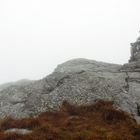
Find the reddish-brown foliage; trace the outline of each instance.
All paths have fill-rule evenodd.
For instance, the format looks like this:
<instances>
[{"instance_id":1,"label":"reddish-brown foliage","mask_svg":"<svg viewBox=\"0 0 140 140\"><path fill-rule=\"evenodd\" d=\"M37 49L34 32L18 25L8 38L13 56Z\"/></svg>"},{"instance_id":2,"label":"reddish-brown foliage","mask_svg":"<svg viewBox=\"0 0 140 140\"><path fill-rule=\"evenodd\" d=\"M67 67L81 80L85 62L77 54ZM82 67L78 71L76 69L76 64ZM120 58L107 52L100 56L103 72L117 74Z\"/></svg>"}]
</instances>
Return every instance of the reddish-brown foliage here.
<instances>
[{"instance_id":1,"label":"reddish-brown foliage","mask_svg":"<svg viewBox=\"0 0 140 140\"><path fill-rule=\"evenodd\" d=\"M113 102L99 100L95 104L91 105L81 106L75 106L65 101L60 109L60 111L52 112L46 112L41 114L36 118L27 118L19 120L13 119L14 118L9 118L0 121L0 140L140 140L140 125L137 124L133 118L132 118L126 113L113 107ZM5 129L6 130L11 128L23 128L32 130L32 133L25 135L21 135L14 133L4 133Z\"/></svg>"}]
</instances>

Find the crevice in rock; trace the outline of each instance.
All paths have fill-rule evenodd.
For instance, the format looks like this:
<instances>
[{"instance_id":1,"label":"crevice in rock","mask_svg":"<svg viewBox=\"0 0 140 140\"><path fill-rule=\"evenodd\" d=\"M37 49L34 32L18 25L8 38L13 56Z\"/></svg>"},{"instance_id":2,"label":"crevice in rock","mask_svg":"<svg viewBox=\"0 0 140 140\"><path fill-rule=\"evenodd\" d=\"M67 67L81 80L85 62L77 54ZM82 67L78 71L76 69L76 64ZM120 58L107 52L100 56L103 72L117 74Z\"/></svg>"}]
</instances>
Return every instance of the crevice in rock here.
<instances>
[{"instance_id":1,"label":"crevice in rock","mask_svg":"<svg viewBox=\"0 0 140 140\"><path fill-rule=\"evenodd\" d=\"M46 94L46 90L48 91L47 94L51 93L52 92L57 88L64 84L66 80L72 79L71 78L72 75L70 74L68 75L66 75L62 78L57 81L56 80L56 85L53 87L51 86L48 88L47 89L44 87L45 91L44 89L43 94ZM84 73L87 71L82 70L73 74L79 75ZM49 83L50 82L46 83L49 84Z\"/></svg>"},{"instance_id":2,"label":"crevice in rock","mask_svg":"<svg viewBox=\"0 0 140 140\"><path fill-rule=\"evenodd\" d=\"M64 81L67 79L70 79L70 76L68 75L62 78L57 82L56 87L58 87L62 85L63 83L64 85Z\"/></svg>"},{"instance_id":3,"label":"crevice in rock","mask_svg":"<svg viewBox=\"0 0 140 140\"><path fill-rule=\"evenodd\" d=\"M129 80L130 78L128 72L124 72L126 73L125 83L126 81L126 83L125 87L124 87L127 92L129 92Z\"/></svg>"},{"instance_id":4,"label":"crevice in rock","mask_svg":"<svg viewBox=\"0 0 140 140\"><path fill-rule=\"evenodd\" d=\"M87 71L82 70L78 72L77 73L77 74L81 74Z\"/></svg>"},{"instance_id":5,"label":"crevice in rock","mask_svg":"<svg viewBox=\"0 0 140 140\"><path fill-rule=\"evenodd\" d=\"M26 100L21 100L23 101L11 101L9 102L13 105L20 104L25 104L26 102Z\"/></svg>"},{"instance_id":6,"label":"crevice in rock","mask_svg":"<svg viewBox=\"0 0 140 140\"><path fill-rule=\"evenodd\" d=\"M136 78L131 78L130 77L129 82L133 82L140 83L140 79Z\"/></svg>"},{"instance_id":7,"label":"crevice in rock","mask_svg":"<svg viewBox=\"0 0 140 140\"><path fill-rule=\"evenodd\" d=\"M140 104L138 103L136 103L137 107L137 115L140 116Z\"/></svg>"}]
</instances>

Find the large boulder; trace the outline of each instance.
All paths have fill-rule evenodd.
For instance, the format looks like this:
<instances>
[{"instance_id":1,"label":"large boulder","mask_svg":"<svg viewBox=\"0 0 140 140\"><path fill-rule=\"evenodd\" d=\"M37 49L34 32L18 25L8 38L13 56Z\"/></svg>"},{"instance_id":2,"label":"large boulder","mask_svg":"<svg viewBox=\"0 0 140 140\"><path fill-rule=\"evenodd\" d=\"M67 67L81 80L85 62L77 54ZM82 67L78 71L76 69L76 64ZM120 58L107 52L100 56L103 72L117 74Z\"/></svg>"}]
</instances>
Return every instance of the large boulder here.
<instances>
[{"instance_id":1,"label":"large boulder","mask_svg":"<svg viewBox=\"0 0 140 140\"><path fill-rule=\"evenodd\" d=\"M66 100L78 105L89 104L94 102L99 99L108 100L114 101L114 105L119 108L129 113L135 117L139 122L140 108L139 104L140 100L140 94L139 96L140 89L140 85L139 80L140 74L137 72L129 72L124 70L121 65L111 64L84 59L75 59L64 63L58 66L52 74L40 80L36 81L30 81L27 85L23 84L11 85L0 91L0 117L11 116L18 118L20 118L37 115L42 112L50 110L58 110L64 100Z\"/></svg>"}]
</instances>

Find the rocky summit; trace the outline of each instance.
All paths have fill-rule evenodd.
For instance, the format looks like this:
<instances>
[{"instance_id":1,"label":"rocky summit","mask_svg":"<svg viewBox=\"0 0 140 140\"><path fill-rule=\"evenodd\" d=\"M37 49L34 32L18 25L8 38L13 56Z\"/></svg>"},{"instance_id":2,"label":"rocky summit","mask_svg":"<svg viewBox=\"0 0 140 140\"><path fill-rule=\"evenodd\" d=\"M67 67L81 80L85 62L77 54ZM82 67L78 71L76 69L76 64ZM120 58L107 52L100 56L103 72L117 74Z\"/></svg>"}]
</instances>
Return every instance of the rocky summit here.
<instances>
[{"instance_id":1,"label":"rocky summit","mask_svg":"<svg viewBox=\"0 0 140 140\"><path fill-rule=\"evenodd\" d=\"M135 48L140 46L138 42L134 45L133 43L133 54L131 54L131 61L127 64L121 65L105 63L92 60L82 59L74 59L66 62L60 65L55 69L53 73L44 78L40 80L34 81L29 81L21 82L20 84L16 83L9 84L5 86L0 87L0 117L2 118L7 116L11 116L17 118L22 118L31 116L35 116L41 113L41 112L58 110L64 100L66 100L74 104L78 105L82 105L91 104L100 99L106 100L113 101L115 106L129 113L140 123L140 61L138 57L139 50L136 51Z\"/></svg>"}]
</instances>

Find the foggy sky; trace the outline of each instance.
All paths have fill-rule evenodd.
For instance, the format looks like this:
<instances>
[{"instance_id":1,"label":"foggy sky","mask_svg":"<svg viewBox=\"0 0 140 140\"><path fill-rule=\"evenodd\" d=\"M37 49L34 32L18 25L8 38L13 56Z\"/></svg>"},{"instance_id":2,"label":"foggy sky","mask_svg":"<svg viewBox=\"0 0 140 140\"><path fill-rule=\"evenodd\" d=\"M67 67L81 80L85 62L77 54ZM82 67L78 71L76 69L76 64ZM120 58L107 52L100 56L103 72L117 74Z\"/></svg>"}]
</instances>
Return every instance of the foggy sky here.
<instances>
[{"instance_id":1,"label":"foggy sky","mask_svg":"<svg viewBox=\"0 0 140 140\"><path fill-rule=\"evenodd\" d=\"M139 15L140 11L139 4L140 6L140 0L67 0L0 0L0 83L15 81L21 79L40 79L52 72L57 65L70 59L77 58L84 58L113 63L123 64L127 62L130 56L130 43L135 41L140 34L138 32L140 29L140 19Z\"/></svg>"}]
</instances>

